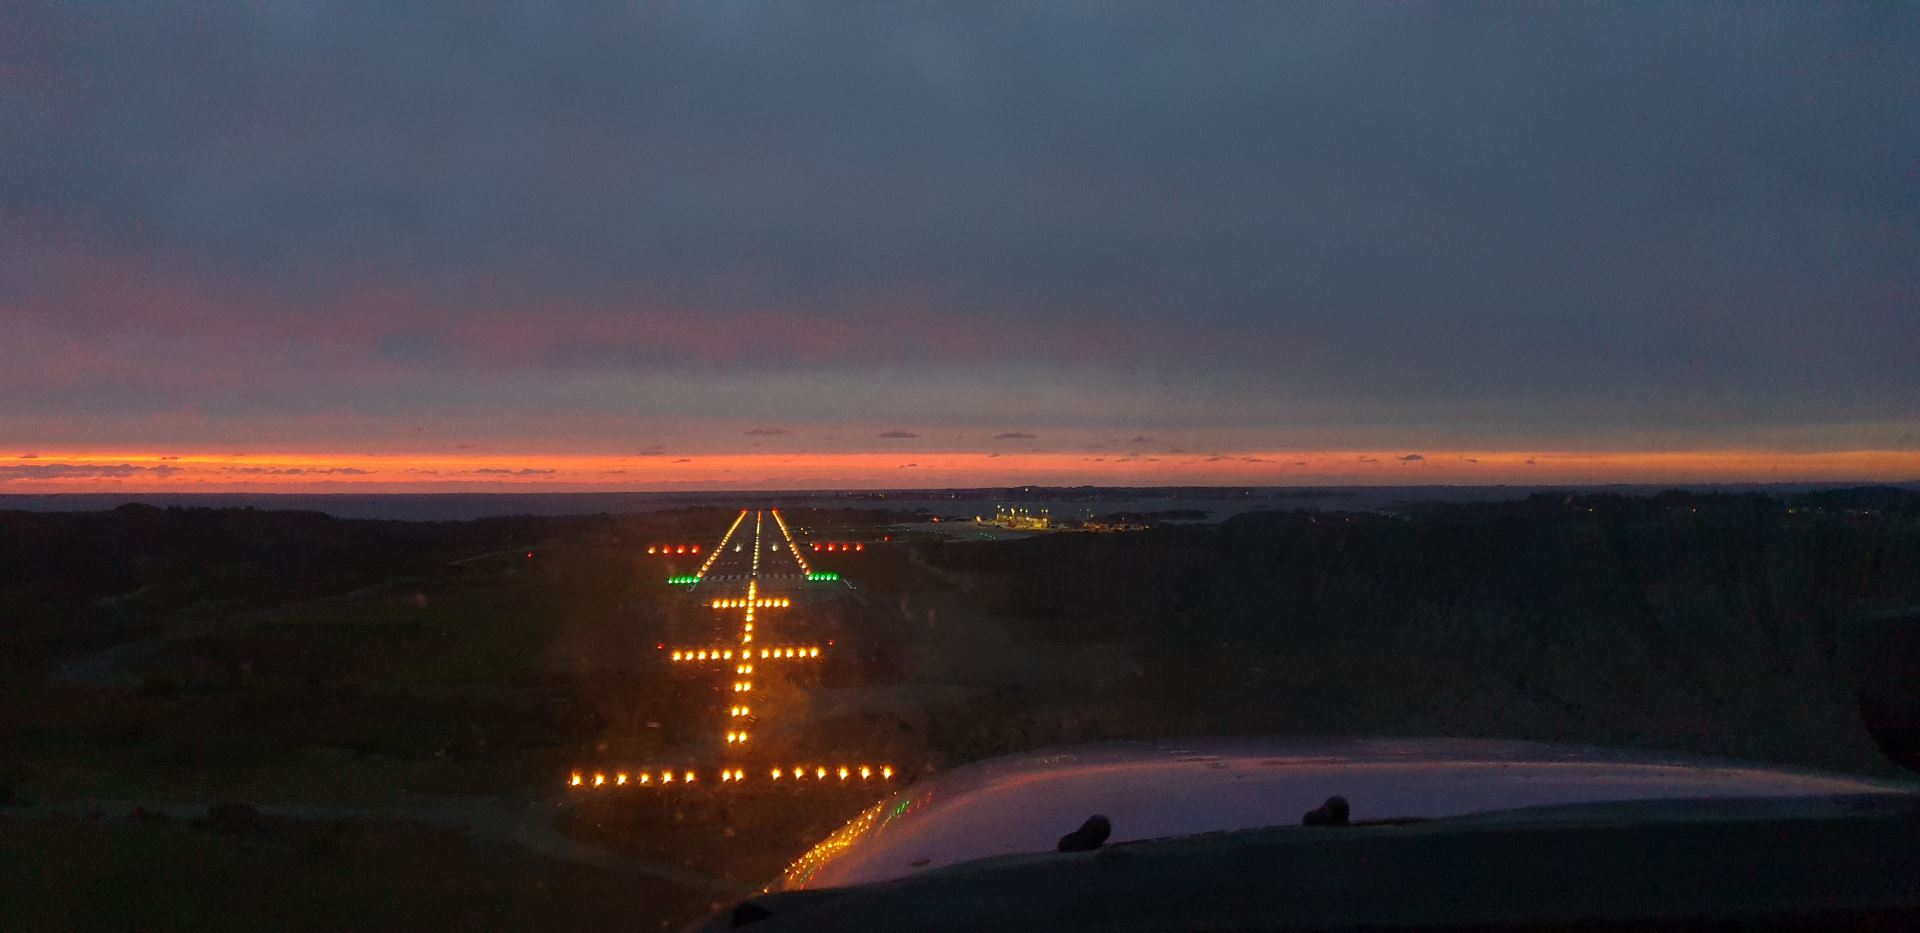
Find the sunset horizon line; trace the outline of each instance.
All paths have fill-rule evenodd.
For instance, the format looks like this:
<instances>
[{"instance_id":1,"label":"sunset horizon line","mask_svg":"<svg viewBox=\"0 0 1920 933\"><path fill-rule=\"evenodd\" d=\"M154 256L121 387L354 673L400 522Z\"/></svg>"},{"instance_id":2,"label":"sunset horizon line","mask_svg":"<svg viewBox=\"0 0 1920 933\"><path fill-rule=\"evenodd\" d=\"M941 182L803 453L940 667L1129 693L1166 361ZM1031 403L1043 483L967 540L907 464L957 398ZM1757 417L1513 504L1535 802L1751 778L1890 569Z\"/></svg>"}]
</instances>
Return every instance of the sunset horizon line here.
<instances>
[{"instance_id":1,"label":"sunset horizon line","mask_svg":"<svg viewBox=\"0 0 1920 933\"><path fill-rule=\"evenodd\" d=\"M1193 453L1085 451L1066 452L876 451L817 453L560 454L521 453L405 454L294 453L24 452L0 460L0 494L105 493L218 493L633 492L826 491L1030 486L1219 487L1326 485L1374 486L1625 485L1792 483L1920 483L1920 450L1785 451L1754 448L1683 450L1428 450L1252 450Z\"/></svg>"}]
</instances>

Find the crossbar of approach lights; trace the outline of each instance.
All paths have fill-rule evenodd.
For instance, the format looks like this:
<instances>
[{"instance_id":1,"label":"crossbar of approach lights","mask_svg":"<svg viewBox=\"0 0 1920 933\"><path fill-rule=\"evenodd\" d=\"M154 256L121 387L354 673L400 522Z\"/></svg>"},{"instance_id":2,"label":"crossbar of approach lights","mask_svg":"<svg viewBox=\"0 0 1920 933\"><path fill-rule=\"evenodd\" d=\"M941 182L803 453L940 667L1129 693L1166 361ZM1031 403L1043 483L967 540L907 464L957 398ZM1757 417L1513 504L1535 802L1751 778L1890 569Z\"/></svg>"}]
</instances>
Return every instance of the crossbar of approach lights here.
<instances>
[{"instance_id":1,"label":"crossbar of approach lights","mask_svg":"<svg viewBox=\"0 0 1920 933\"><path fill-rule=\"evenodd\" d=\"M569 773L568 787L580 789L656 788L665 789L695 785L705 781L741 785L751 783L767 785L790 784L856 785L892 781L896 772L890 764L856 763L815 764L802 762L791 765L762 768L730 767L718 769L676 768L653 766L624 769L575 770Z\"/></svg>"}]
</instances>

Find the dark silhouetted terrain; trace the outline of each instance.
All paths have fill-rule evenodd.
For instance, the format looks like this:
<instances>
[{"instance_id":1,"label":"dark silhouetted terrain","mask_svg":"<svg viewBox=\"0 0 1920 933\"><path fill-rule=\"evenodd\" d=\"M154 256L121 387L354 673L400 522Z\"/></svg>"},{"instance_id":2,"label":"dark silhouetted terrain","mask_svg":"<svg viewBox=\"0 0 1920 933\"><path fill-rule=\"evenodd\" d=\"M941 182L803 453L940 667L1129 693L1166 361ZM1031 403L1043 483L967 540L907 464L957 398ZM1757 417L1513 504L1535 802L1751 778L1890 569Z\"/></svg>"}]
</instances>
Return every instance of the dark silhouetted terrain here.
<instances>
[{"instance_id":1,"label":"dark silhouetted terrain","mask_svg":"<svg viewBox=\"0 0 1920 933\"><path fill-rule=\"evenodd\" d=\"M551 904L596 904L646 921L683 919L763 880L870 800L874 793L700 792L669 799L571 796L560 783L581 762L699 760L721 684L662 665L658 646L701 634L711 619L664 579L695 561L646 555L649 544L716 539L734 513L701 507L654 513L416 523L336 519L314 513L130 506L100 513L0 513L0 794L0 854L10 892L0 925L117 928L141 918L140 904L222 928L270 927L320 889L352 902L305 925L408 926L439 913L499 927L588 915ZM789 511L802 536L872 542L862 553L812 556L852 584L820 588L779 626L835 648L809 673L769 684L766 702L784 714L765 736L772 756L866 755L898 765L904 779L999 753L1095 739L1216 733L1492 736L1681 749L1861 772L1892 771L1860 724L1844 646L1849 624L1873 612L1920 604L1920 495L1891 488L1791 494L1536 495L1518 502L1410 506L1375 512L1256 512L1212 524L976 541L923 523L925 514L857 509ZM220 801L246 802L278 815L237 836L182 819ZM431 878L375 898L354 872L431 863ZM215 914L175 913L192 893L228 886L255 892ZM140 801L174 814L164 822L129 822L117 814ZM473 899L498 888L497 913L474 914Z\"/></svg>"}]
</instances>

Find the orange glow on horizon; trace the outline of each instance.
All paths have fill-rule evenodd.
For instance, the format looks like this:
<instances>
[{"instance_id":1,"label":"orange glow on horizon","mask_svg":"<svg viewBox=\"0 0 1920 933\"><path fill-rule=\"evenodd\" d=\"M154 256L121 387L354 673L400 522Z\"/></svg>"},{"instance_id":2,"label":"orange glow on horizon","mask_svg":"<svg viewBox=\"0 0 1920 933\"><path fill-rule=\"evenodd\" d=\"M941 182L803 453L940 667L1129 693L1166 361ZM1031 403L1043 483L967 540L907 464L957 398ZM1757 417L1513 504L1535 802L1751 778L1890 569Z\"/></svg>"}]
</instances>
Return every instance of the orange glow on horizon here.
<instances>
[{"instance_id":1,"label":"orange glow on horizon","mask_svg":"<svg viewBox=\"0 0 1920 933\"><path fill-rule=\"evenodd\" d=\"M51 452L0 458L0 493L283 492L723 491L729 489L867 489L1019 485L1448 485L1610 483L1809 482L1902 482L1920 480L1920 451L1878 450L1834 451L1718 450L1679 451L1428 451L1273 451L1105 458L1076 453L928 453L726 454L675 458L592 455L451 457L285 453L236 455L100 451Z\"/></svg>"}]
</instances>

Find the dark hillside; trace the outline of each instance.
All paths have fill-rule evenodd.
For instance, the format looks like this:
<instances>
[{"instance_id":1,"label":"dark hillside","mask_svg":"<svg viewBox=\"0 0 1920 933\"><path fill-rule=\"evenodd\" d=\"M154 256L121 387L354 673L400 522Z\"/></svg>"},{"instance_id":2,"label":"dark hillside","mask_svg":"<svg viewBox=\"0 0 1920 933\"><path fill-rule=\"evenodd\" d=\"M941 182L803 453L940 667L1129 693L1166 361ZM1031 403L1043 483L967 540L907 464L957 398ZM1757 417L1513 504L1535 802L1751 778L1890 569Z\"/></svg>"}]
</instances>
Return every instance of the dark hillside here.
<instances>
[{"instance_id":1,"label":"dark hillside","mask_svg":"<svg viewBox=\"0 0 1920 933\"><path fill-rule=\"evenodd\" d=\"M1255 512L1212 528L1163 528L1132 535L1055 535L1002 544L944 544L928 550L933 563L989 581L977 593L1034 638L1116 640L1138 645L1144 688L1231 731L1440 733L1654 744L1852 767L1883 766L1852 719L1852 695L1835 659L1843 625L1874 610L1920 603L1920 495L1866 489L1781 500L1758 495L1538 496L1517 503L1439 507L1408 515Z\"/></svg>"}]
</instances>

